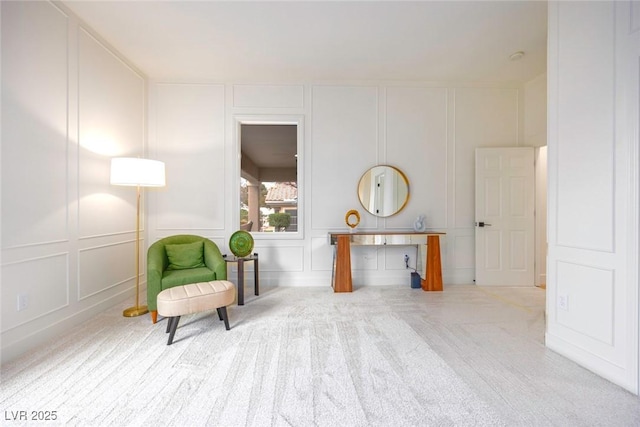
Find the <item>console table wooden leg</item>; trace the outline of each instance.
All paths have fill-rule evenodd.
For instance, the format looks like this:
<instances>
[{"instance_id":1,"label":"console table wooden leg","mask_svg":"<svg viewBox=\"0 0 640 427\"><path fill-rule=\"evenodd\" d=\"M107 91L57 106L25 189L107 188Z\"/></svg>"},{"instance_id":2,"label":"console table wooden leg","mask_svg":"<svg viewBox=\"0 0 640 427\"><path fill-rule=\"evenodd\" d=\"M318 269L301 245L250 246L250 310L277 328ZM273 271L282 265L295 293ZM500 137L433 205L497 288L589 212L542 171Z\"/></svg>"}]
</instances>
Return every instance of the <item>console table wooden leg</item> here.
<instances>
[{"instance_id":1,"label":"console table wooden leg","mask_svg":"<svg viewBox=\"0 0 640 427\"><path fill-rule=\"evenodd\" d=\"M424 291L443 291L442 270L440 248L440 241L438 235L434 235L432 236L428 236L427 245L426 268L426 277L421 284Z\"/></svg>"},{"instance_id":2,"label":"console table wooden leg","mask_svg":"<svg viewBox=\"0 0 640 427\"><path fill-rule=\"evenodd\" d=\"M352 282L350 256L350 240L349 236L338 236L337 243L334 282L333 284L334 292L352 292Z\"/></svg>"}]
</instances>

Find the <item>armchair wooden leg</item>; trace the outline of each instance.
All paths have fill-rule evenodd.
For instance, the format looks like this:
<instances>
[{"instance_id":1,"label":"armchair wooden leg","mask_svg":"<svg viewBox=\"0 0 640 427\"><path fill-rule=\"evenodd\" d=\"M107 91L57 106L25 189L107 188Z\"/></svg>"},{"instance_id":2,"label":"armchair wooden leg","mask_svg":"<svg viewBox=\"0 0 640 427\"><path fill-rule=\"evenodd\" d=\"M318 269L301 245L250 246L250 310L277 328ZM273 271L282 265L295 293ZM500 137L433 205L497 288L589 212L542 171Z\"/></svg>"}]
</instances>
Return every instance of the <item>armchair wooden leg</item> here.
<instances>
[{"instance_id":1,"label":"armchair wooden leg","mask_svg":"<svg viewBox=\"0 0 640 427\"><path fill-rule=\"evenodd\" d=\"M158 314L157 310L152 310L154 311L150 311L152 322L153 324L157 323L157 318Z\"/></svg>"}]
</instances>

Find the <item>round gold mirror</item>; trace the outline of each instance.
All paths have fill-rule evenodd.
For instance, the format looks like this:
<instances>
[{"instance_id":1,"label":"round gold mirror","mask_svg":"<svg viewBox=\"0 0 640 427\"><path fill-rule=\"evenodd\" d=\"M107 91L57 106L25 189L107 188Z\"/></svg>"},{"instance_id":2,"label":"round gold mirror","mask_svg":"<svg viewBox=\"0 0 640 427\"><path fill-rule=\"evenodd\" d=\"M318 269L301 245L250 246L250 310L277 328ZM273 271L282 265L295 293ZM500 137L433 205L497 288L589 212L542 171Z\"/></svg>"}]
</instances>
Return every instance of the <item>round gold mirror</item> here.
<instances>
[{"instance_id":1,"label":"round gold mirror","mask_svg":"<svg viewBox=\"0 0 640 427\"><path fill-rule=\"evenodd\" d=\"M370 213L379 217L388 217L398 213L406 206L409 198L409 183L407 178L402 171L392 166L384 165L380 165L371 168L364 173L360 179L358 186L358 195L361 205Z\"/></svg>"}]
</instances>

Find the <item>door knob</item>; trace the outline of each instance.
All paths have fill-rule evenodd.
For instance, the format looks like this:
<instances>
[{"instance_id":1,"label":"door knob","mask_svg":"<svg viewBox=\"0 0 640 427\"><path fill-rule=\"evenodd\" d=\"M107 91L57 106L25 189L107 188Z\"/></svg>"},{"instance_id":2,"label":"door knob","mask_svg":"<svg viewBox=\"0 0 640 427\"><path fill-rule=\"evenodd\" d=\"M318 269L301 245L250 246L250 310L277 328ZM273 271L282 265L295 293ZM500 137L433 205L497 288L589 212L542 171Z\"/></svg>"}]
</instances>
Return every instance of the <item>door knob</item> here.
<instances>
[{"instance_id":1,"label":"door knob","mask_svg":"<svg viewBox=\"0 0 640 427\"><path fill-rule=\"evenodd\" d=\"M481 227L490 226L492 225L484 222L478 222L477 221L476 226Z\"/></svg>"}]
</instances>

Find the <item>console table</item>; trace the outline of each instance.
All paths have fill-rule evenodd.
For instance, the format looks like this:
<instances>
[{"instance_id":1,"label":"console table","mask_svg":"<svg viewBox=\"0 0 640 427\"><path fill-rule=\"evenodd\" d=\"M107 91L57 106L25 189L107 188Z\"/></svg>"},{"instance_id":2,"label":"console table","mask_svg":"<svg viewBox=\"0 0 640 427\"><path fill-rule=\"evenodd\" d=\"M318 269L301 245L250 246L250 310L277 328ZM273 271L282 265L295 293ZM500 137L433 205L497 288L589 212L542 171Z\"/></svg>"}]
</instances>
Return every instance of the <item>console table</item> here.
<instances>
[{"instance_id":1,"label":"console table","mask_svg":"<svg viewBox=\"0 0 640 427\"><path fill-rule=\"evenodd\" d=\"M440 236L446 233L436 232L329 232L330 245L335 245L332 279L332 286L335 292L352 292L351 259L350 252L351 246L387 246L396 245L411 246L426 245L426 276L421 282L421 286L424 291L443 291L440 245Z\"/></svg>"}]
</instances>

